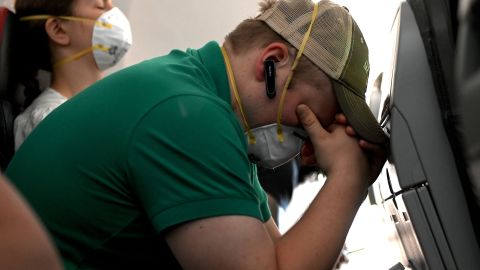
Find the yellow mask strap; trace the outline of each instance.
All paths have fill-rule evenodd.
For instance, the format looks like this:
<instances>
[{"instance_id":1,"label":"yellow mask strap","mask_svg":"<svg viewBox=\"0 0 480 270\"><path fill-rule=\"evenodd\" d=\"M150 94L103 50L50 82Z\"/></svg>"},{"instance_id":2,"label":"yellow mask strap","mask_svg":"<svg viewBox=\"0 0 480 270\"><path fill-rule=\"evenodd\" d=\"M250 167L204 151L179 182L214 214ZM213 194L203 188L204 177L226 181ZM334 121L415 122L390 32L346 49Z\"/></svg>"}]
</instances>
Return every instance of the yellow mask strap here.
<instances>
[{"instance_id":1,"label":"yellow mask strap","mask_svg":"<svg viewBox=\"0 0 480 270\"><path fill-rule=\"evenodd\" d=\"M109 29L110 29L114 26L112 24L95 20L93 19L84 18L71 16L64 16L44 15L34 15L30 16L25 16L20 18L20 21L25 21L42 20L46 20L52 18L56 18L73 21L86 22L93 22L96 24L95 25Z\"/></svg>"},{"instance_id":2,"label":"yellow mask strap","mask_svg":"<svg viewBox=\"0 0 480 270\"><path fill-rule=\"evenodd\" d=\"M43 15L32 15L30 16L25 16L20 18L20 22L21 21L46 20L52 18L56 18L73 21L86 22L93 22L96 26L103 27L109 29L113 28L112 24L92 19L78 17L72 16L65 16ZM67 63L74 61L95 50L107 51L110 49L102 45L95 45L85 49L71 56L59 61L53 65L54 67L58 67Z\"/></svg>"},{"instance_id":3,"label":"yellow mask strap","mask_svg":"<svg viewBox=\"0 0 480 270\"><path fill-rule=\"evenodd\" d=\"M310 36L312 28L317 16L318 12L318 3L315 3L310 24L308 29L304 36L303 40L299 49L296 57L293 63L285 84L282 91L277 118L277 134L279 142L283 142L284 140L283 132L281 124L282 116L284 108L285 96L288 88L290 84L295 70L302 55Z\"/></svg>"},{"instance_id":4,"label":"yellow mask strap","mask_svg":"<svg viewBox=\"0 0 480 270\"><path fill-rule=\"evenodd\" d=\"M221 49L223 56L224 57L227 70L228 77L230 81L231 86L234 93L235 98L239 106L240 111L242 119L246 129L247 129L248 141L249 144L255 144L256 142L255 136L253 135L246 119L246 118L241 101L236 84L233 72L229 58L227 53L224 47L222 45Z\"/></svg>"},{"instance_id":5,"label":"yellow mask strap","mask_svg":"<svg viewBox=\"0 0 480 270\"><path fill-rule=\"evenodd\" d=\"M66 58L59 61L54 64L54 67L58 67L63 65L74 61L95 50L99 50L107 52L110 49L102 45L94 45L94 46L87 48Z\"/></svg>"}]
</instances>

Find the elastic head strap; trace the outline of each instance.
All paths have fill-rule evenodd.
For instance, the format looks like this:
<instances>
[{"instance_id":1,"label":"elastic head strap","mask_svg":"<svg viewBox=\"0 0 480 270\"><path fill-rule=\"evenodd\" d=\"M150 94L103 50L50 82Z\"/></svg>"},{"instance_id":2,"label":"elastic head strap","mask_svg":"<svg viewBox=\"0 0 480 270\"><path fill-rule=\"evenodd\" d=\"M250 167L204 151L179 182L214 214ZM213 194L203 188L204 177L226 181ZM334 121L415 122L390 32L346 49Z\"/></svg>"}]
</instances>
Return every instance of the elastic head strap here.
<instances>
[{"instance_id":1,"label":"elastic head strap","mask_svg":"<svg viewBox=\"0 0 480 270\"><path fill-rule=\"evenodd\" d=\"M227 53L224 47L222 45L221 49L225 62L227 70L228 77L230 81L231 86L234 93L235 98L239 107L243 123L244 123L246 130L247 128L248 142L250 144L254 144L256 143L256 139L251 130L246 119L246 118L241 101L236 84L236 83L230 61Z\"/></svg>"},{"instance_id":2,"label":"elastic head strap","mask_svg":"<svg viewBox=\"0 0 480 270\"><path fill-rule=\"evenodd\" d=\"M72 16L64 16L44 15L32 15L30 16L25 16L20 18L20 21L25 21L42 20L46 20L52 18L56 18L73 21L86 22L91 22L95 23L95 25L109 29L110 29L114 26L112 24L105 22L98 21L93 19L84 18Z\"/></svg>"},{"instance_id":3,"label":"elastic head strap","mask_svg":"<svg viewBox=\"0 0 480 270\"><path fill-rule=\"evenodd\" d=\"M293 63L285 84L282 91L277 118L277 135L280 142L284 141L283 131L282 128L281 123L284 106L285 98L287 90L290 84L295 70L302 55L308 41L315 21L318 13L318 3L315 3L310 24L308 29L304 36L303 40Z\"/></svg>"},{"instance_id":4,"label":"elastic head strap","mask_svg":"<svg viewBox=\"0 0 480 270\"><path fill-rule=\"evenodd\" d=\"M106 52L110 49L109 48L99 44L98 45L94 45L90 47L80 51L68 57L57 62L52 66L55 67L55 68L74 61L95 50L100 50Z\"/></svg>"},{"instance_id":5,"label":"elastic head strap","mask_svg":"<svg viewBox=\"0 0 480 270\"><path fill-rule=\"evenodd\" d=\"M20 22L21 21L46 20L52 18L56 18L73 21L86 22L94 22L98 26L110 29L113 27L112 24L96 20L78 17L72 16L65 16L43 15L32 15L30 16L25 16L20 18ZM102 45L98 44L80 51L70 56L55 63L52 67L58 67L67 63L74 61L95 50L107 51L110 49Z\"/></svg>"}]
</instances>

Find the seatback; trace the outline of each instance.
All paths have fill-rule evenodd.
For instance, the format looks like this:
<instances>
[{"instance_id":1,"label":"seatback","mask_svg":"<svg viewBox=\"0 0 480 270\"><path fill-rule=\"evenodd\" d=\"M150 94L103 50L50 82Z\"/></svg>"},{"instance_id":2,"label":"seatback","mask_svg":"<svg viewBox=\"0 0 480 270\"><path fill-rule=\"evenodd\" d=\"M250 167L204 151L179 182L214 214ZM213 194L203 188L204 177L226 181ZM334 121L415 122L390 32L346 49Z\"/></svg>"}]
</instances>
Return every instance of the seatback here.
<instances>
[{"instance_id":1,"label":"seatback","mask_svg":"<svg viewBox=\"0 0 480 270\"><path fill-rule=\"evenodd\" d=\"M377 196L390 218L390 225L395 233L404 255L400 260L403 265L415 269L480 269L480 250L477 237L478 224L475 217L479 214L472 202L472 194L466 172L463 153L456 129L455 90L453 76L456 29L455 23L456 5L444 0L410 0L401 4L392 28L392 59L384 71L381 89L384 101L388 99L385 125L390 129L391 143L391 155L376 184Z\"/></svg>"},{"instance_id":2,"label":"seatback","mask_svg":"<svg viewBox=\"0 0 480 270\"><path fill-rule=\"evenodd\" d=\"M474 201L478 207L480 204L480 127L479 123L480 107L480 8L480 1L476 0L470 1L462 1L460 21L461 23L459 32L456 68L456 80L459 93L460 124L464 141L464 147L467 159L467 164L474 196ZM476 219L480 219L480 213Z\"/></svg>"},{"instance_id":3,"label":"seatback","mask_svg":"<svg viewBox=\"0 0 480 270\"><path fill-rule=\"evenodd\" d=\"M13 42L14 14L5 7L0 7L0 169L4 170L14 153L13 121L18 112L18 106L15 105L13 94L14 87L16 87L15 80L15 75L12 69Z\"/></svg>"}]
</instances>

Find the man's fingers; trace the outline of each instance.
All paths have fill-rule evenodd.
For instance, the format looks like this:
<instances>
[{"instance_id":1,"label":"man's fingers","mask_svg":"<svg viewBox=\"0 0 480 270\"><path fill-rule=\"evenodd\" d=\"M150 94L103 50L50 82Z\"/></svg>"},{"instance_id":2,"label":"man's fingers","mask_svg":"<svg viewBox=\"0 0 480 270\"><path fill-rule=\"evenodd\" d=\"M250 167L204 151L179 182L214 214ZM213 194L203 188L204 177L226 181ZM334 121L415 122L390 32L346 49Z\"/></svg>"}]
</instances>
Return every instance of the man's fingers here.
<instances>
[{"instance_id":1,"label":"man's fingers","mask_svg":"<svg viewBox=\"0 0 480 270\"><path fill-rule=\"evenodd\" d=\"M322 126L315 115L310 109L308 106L302 104L297 107L296 113L297 111L297 115L301 122L304 128L310 136L311 137L319 137L326 136L328 133Z\"/></svg>"},{"instance_id":2,"label":"man's fingers","mask_svg":"<svg viewBox=\"0 0 480 270\"><path fill-rule=\"evenodd\" d=\"M373 152L379 152L383 150L382 146L378 145L379 144L374 144L364 140L360 140L359 143L362 149L367 150Z\"/></svg>"},{"instance_id":3,"label":"man's fingers","mask_svg":"<svg viewBox=\"0 0 480 270\"><path fill-rule=\"evenodd\" d=\"M348 123L348 121L345 115L340 113L335 115L335 120L338 124L347 125Z\"/></svg>"},{"instance_id":4,"label":"man's fingers","mask_svg":"<svg viewBox=\"0 0 480 270\"><path fill-rule=\"evenodd\" d=\"M346 133L351 136L354 137L357 135L354 129L352 128L354 127L348 126L346 128Z\"/></svg>"}]
</instances>

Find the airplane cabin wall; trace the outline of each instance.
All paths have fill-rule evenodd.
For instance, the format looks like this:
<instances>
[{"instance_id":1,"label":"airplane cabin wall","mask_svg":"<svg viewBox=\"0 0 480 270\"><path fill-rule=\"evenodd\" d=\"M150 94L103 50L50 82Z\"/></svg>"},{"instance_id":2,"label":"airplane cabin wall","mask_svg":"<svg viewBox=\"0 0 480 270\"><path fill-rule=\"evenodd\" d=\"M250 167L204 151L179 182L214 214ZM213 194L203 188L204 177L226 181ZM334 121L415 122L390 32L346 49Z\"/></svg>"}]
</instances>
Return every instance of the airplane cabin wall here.
<instances>
[{"instance_id":1,"label":"airplane cabin wall","mask_svg":"<svg viewBox=\"0 0 480 270\"><path fill-rule=\"evenodd\" d=\"M227 34L233 30L238 23L247 18L256 16L259 10L258 0L227 1L209 0L198 1L194 0L179 1L173 0L162 1L152 0L133 1L129 0L114 0L113 3L123 11L130 20L133 34L133 45L125 57L119 64L109 71L110 73L120 69L154 57L164 55L175 49L199 48L209 41L214 40L221 44Z\"/></svg>"}]
</instances>

